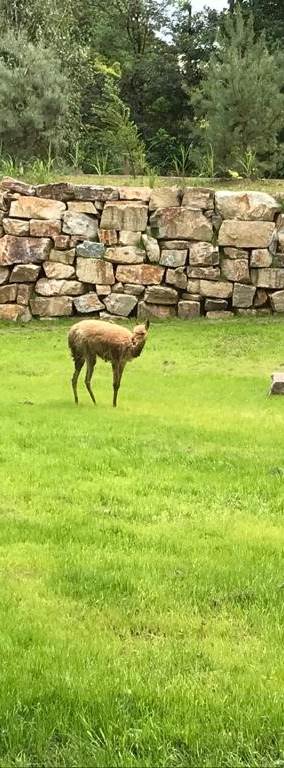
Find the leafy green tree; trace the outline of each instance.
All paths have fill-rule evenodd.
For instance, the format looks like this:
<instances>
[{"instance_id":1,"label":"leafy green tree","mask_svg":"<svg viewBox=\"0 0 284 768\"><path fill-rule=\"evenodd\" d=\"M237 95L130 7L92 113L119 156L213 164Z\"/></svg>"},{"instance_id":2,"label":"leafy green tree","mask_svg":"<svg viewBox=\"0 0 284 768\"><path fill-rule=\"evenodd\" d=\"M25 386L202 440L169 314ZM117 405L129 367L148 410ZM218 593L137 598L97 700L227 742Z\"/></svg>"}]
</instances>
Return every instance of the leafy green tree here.
<instances>
[{"instance_id":1,"label":"leafy green tree","mask_svg":"<svg viewBox=\"0 0 284 768\"><path fill-rule=\"evenodd\" d=\"M201 12L193 14L191 0L181 0L176 13L173 18L173 38L181 69L184 88L188 94L191 92L192 88L197 86L203 77L203 67L205 63L209 61L215 39L221 22L223 18L223 13L218 13L215 9L206 8Z\"/></svg>"},{"instance_id":2,"label":"leafy green tree","mask_svg":"<svg viewBox=\"0 0 284 768\"><path fill-rule=\"evenodd\" d=\"M178 97L183 111L177 110L177 114L182 114L182 119L176 131L177 145L181 145L191 163L191 172L195 171L198 160L198 151L197 142L193 148L192 143L194 135L194 125L195 111L191 98L193 90L197 88L204 76L204 68L209 60L223 14L206 7L202 12L193 14L191 0L180 0L177 10L173 17L173 39L180 72L182 98ZM170 160L175 162L178 157L179 150L176 149Z\"/></svg>"},{"instance_id":3,"label":"leafy green tree","mask_svg":"<svg viewBox=\"0 0 284 768\"><path fill-rule=\"evenodd\" d=\"M177 137L169 134L164 128L159 128L148 142L147 149L147 155L150 167L158 171L163 175L167 175L171 166L173 157L175 156L177 149Z\"/></svg>"},{"instance_id":4,"label":"leafy green tree","mask_svg":"<svg viewBox=\"0 0 284 768\"><path fill-rule=\"evenodd\" d=\"M176 145L177 138L184 141L184 118L190 111L189 101L182 87L182 76L176 47L170 36L170 26L173 22L168 13L170 3L158 0L110 0L107 8L105 0L98 0L98 12L96 16L96 42L100 55L114 62L119 60L121 68L120 95L124 103L130 108L131 116L144 140L150 164L164 171L171 161L170 148Z\"/></svg>"},{"instance_id":5,"label":"leafy green tree","mask_svg":"<svg viewBox=\"0 0 284 768\"><path fill-rule=\"evenodd\" d=\"M284 68L279 68L277 60L268 50L263 36L255 38L252 14L245 19L239 7L235 14L226 18L223 32L220 36L215 50L204 73L204 79L195 93L193 100L198 118L197 125L197 135L199 139L203 136L203 146L212 149L218 171L241 170L248 157L253 157L260 172L270 172L276 168L279 145L278 137L284 121L284 96L281 92L284 82Z\"/></svg>"},{"instance_id":6,"label":"leafy green tree","mask_svg":"<svg viewBox=\"0 0 284 768\"><path fill-rule=\"evenodd\" d=\"M72 129L69 133L70 144L69 157L85 155L84 168L97 154L95 112L104 113L105 92L102 85L107 69L117 71L117 62L120 66L120 79L110 73L110 81L114 84L121 104L116 103L120 117L124 119L123 134L125 138L125 120L128 113L128 127L134 139L134 123L146 146L149 163L164 171L171 166L173 149L181 143L186 144L192 123L192 109L184 84L186 79L180 65L180 49L172 38L171 30L175 20L175 13L168 12L174 5L168 0L106 0L67 0L45 0L0 0L0 24L4 30L9 24L16 31L24 29L29 40L37 44L51 45L55 49L56 58L60 58L63 71L70 81L69 108L73 116ZM112 148L107 154L121 164L121 147L119 160Z\"/></svg>"},{"instance_id":7,"label":"leafy green tree","mask_svg":"<svg viewBox=\"0 0 284 768\"><path fill-rule=\"evenodd\" d=\"M232 14L236 9L239 4L243 11L248 11L253 13L254 19L254 23L256 34L263 31L266 33L267 41L271 47L276 44L280 46L283 45L284 35L284 3L280 0L228 0L230 10Z\"/></svg>"},{"instance_id":8,"label":"leafy green tree","mask_svg":"<svg viewBox=\"0 0 284 768\"><path fill-rule=\"evenodd\" d=\"M176 135L181 129L183 119L189 110L187 97L182 88L182 76L178 62L177 53L174 46L162 40L157 39L152 47L145 56L137 59L133 62L132 68L127 71L122 71L122 79L121 88L123 100L130 105L132 114L146 141L151 140L158 130L162 127L171 135Z\"/></svg>"},{"instance_id":9,"label":"leafy green tree","mask_svg":"<svg viewBox=\"0 0 284 768\"><path fill-rule=\"evenodd\" d=\"M124 32L123 37L123 45L122 52L128 49L133 56L143 56L146 52L153 44L157 33L165 32L169 22L168 10L172 4L171 0L110 0L106 7L105 0L98 0L98 17L104 20L104 26L105 30L110 29L110 19L112 19L112 28ZM102 47L100 51L102 54Z\"/></svg>"},{"instance_id":10,"label":"leafy green tree","mask_svg":"<svg viewBox=\"0 0 284 768\"><path fill-rule=\"evenodd\" d=\"M69 86L66 78L61 71L60 64L51 49L29 43L24 33L15 34L11 31L0 38L0 139L2 150L17 158L24 159L31 156L46 157L50 146L55 154L62 152L66 144L70 117L68 104Z\"/></svg>"},{"instance_id":11,"label":"leafy green tree","mask_svg":"<svg viewBox=\"0 0 284 768\"><path fill-rule=\"evenodd\" d=\"M82 104L83 130L83 137L85 148L85 162L84 166L86 170L93 170L103 166L106 171L131 173L135 176L145 169L146 162L144 145L136 125L131 118L129 109L120 97L120 69L118 65L111 67L104 64L98 57L94 62L92 76L92 89L86 89L85 100Z\"/></svg>"},{"instance_id":12,"label":"leafy green tree","mask_svg":"<svg viewBox=\"0 0 284 768\"><path fill-rule=\"evenodd\" d=\"M64 34L68 35L68 30L73 21L72 0L62 0L60 7L56 0L11 0L0 0L0 23L3 30L9 28L15 32L25 31L29 41L36 43L40 40L44 40L45 44L49 44ZM65 33L63 31L65 27Z\"/></svg>"}]
</instances>

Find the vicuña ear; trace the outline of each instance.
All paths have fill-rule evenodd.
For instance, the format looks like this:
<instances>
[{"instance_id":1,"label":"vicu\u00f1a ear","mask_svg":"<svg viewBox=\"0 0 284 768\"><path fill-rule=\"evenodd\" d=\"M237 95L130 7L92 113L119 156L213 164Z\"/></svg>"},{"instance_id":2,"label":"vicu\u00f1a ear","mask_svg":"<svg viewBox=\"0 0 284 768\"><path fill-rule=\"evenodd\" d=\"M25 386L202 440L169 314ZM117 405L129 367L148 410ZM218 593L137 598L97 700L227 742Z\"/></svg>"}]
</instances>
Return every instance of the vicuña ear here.
<instances>
[{"instance_id":1,"label":"vicu\u00f1a ear","mask_svg":"<svg viewBox=\"0 0 284 768\"><path fill-rule=\"evenodd\" d=\"M145 327L147 331L148 330L150 326L150 321L148 318L145 323Z\"/></svg>"}]
</instances>

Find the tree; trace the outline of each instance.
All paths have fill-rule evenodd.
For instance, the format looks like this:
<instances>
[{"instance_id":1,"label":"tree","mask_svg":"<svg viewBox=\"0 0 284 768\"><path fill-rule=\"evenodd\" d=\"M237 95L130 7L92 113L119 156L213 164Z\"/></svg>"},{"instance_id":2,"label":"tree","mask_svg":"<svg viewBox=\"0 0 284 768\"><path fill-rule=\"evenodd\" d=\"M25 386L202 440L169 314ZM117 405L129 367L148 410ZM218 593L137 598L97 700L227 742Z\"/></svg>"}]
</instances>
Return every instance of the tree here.
<instances>
[{"instance_id":1,"label":"tree","mask_svg":"<svg viewBox=\"0 0 284 768\"><path fill-rule=\"evenodd\" d=\"M204 75L204 66L209 60L223 14L206 7L202 12L193 14L191 0L180 0L179 7L173 19L173 38L177 59L179 64L182 98L178 97L182 108L182 121L177 132L178 138L187 148L192 141L194 133L194 108L191 98L193 90L201 83ZM194 155L197 153L191 149L192 162L195 166ZM179 115L181 110L177 109Z\"/></svg>"},{"instance_id":2,"label":"tree","mask_svg":"<svg viewBox=\"0 0 284 768\"><path fill-rule=\"evenodd\" d=\"M60 153L64 148L68 132L69 122L69 112L68 103L69 85L60 68L60 63L56 59L52 50L39 45L29 43L24 33L15 34L10 31L0 39L0 140L3 150L14 157L22 159L33 156L41 157L46 156L51 145L54 152Z\"/></svg>"},{"instance_id":3,"label":"tree","mask_svg":"<svg viewBox=\"0 0 284 768\"><path fill-rule=\"evenodd\" d=\"M200 61L206 59L212 35L209 16L198 20L193 21L191 38L187 41L187 26L182 24L184 16L180 10L181 25L180 37L175 36L176 10L182 0L107 0L60 0L21 0L0 0L0 24L3 31L10 25L17 33L24 28L29 42L53 47L56 59L60 58L62 71L70 81L69 106L73 116L70 155L86 153L84 168L89 167L98 151L94 115L103 110L105 94L102 82L108 69L111 82L118 88L117 96L122 101L116 112L124 122L122 132L125 137L125 121L128 114L128 127L134 140L135 125L146 147L149 163L166 172L169 168L178 145L188 145L192 131L193 113L188 93L201 77ZM111 70L118 72L116 64L120 64L120 77L110 74ZM113 149L107 153L116 157L115 164L119 160ZM105 147L103 134L100 138ZM121 147L118 156L121 162Z\"/></svg>"},{"instance_id":4,"label":"tree","mask_svg":"<svg viewBox=\"0 0 284 768\"><path fill-rule=\"evenodd\" d=\"M106 171L130 173L134 176L144 171L146 162L144 145L136 125L131 118L129 109L120 97L120 67L109 67L98 58L94 62L93 71L91 75L92 83L92 88L86 90L85 94L87 101L83 102L81 108L84 127L83 133L85 148L85 170L93 170L95 166L100 167Z\"/></svg>"},{"instance_id":5,"label":"tree","mask_svg":"<svg viewBox=\"0 0 284 768\"><path fill-rule=\"evenodd\" d=\"M116 107L117 118L121 123L121 131L124 138L118 148L118 136L108 133L111 146L108 150L108 155L113 157L113 162L117 163L119 154L119 169L124 165L126 149L122 150L122 144L128 141L133 167L135 151L133 147L136 143L136 164L138 148L140 140L126 105L120 97L118 92L121 82L120 69L117 63L111 63L109 51L114 49L109 40L108 57L103 58L98 51L100 43L110 26L109 21L112 20L112 41L119 33L119 26L115 25L121 18L122 7L112 16L109 8L107 16L99 12L100 0L62 0L59 6L58 0L15 0L11 3L6 0L0 0L0 23L3 31L9 23L17 35L24 29L28 40L32 41L35 46L52 45L56 60L60 59L62 71L70 83L67 96L69 111L72 115L72 131L70 121L68 157L80 159L80 163L85 170L94 170L94 159L98 152L101 158L105 144L102 134L98 145L98 132L99 120L96 124L95 115L106 113L110 117L108 106L109 100ZM94 15L94 6L98 12ZM113 152L115 144L117 152Z\"/></svg>"},{"instance_id":6,"label":"tree","mask_svg":"<svg viewBox=\"0 0 284 768\"><path fill-rule=\"evenodd\" d=\"M72 5L73 0L61 0L60 9L57 0L11 0L0 0L0 21L2 29L5 31L8 27L16 33L25 31L29 41L36 43L40 40L49 45L53 41L67 33L70 26L75 22Z\"/></svg>"},{"instance_id":7,"label":"tree","mask_svg":"<svg viewBox=\"0 0 284 768\"><path fill-rule=\"evenodd\" d=\"M170 36L170 17L167 10L173 4L162 0L110 0L107 5L104 0L98 0L95 22L95 43L101 57L112 64L118 61L121 67L120 96L125 104L130 108L131 117L136 124L146 146L149 162L164 170L169 161L168 156L176 142L176 135L181 139L183 132L184 117L190 110L189 101L182 88L182 79L177 50ZM159 149L160 139L162 144L160 153Z\"/></svg>"},{"instance_id":8,"label":"tree","mask_svg":"<svg viewBox=\"0 0 284 768\"><path fill-rule=\"evenodd\" d=\"M276 44L280 46L283 45L284 33L284 3L280 0L228 0L229 5L229 9L231 13L235 12L239 4L243 11L251 12L254 17L254 24L256 33L260 33L264 31L266 33L267 41L270 47Z\"/></svg>"},{"instance_id":9,"label":"tree","mask_svg":"<svg viewBox=\"0 0 284 768\"><path fill-rule=\"evenodd\" d=\"M118 28L123 29L128 42L128 46L131 52L135 56L143 56L153 43L157 33L164 32L169 20L168 18L167 11L171 4L171 0L110 0L106 8L105 0L98 0L98 8L103 15L106 21L105 28L109 27L109 22L110 18L117 19ZM113 29L117 29L117 25L112 23Z\"/></svg>"},{"instance_id":10,"label":"tree","mask_svg":"<svg viewBox=\"0 0 284 768\"><path fill-rule=\"evenodd\" d=\"M209 60L212 50L223 15L214 9L206 8L201 12L193 14L191 0L183 0L181 3L173 20L173 37L177 54L179 58L183 81L183 86L189 95L192 88L197 86L203 77L203 65Z\"/></svg>"},{"instance_id":11,"label":"tree","mask_svg":"<svg viewBox=\"0 0 284 768\"><path fill-rule=\"evenodd\" d=\"M150 140L161 126L170 134L174 135L179 131L184 114L189 111L188 100L182 88L182 76L175 47L168 42L157 39L147 54L136 59L127 71L122 72L122 96L129 105L134 118L146 140Z\"/></svg>"},{"instance_id":12,"label":"tree","mask_svg":"<svg viewBox=\"0 0 284 768\"><path fill-rule=\"evenodd\" d=\"M276 58L267 51L264 35L255 40L252 14L245 20L239 7L235 14L226 18L223 32L219 37L217 46L205 70L205 76L193 99L199 119L197 125L197 134L199 138L203 135L203 145L212 148L219 173L233 169L239 170L249 157L254 158L259 169L266 173L277 166L278 134L283 126L284 96L281 92L284 79L283 67L279 69Z\"/></svg>"}]
</instances>

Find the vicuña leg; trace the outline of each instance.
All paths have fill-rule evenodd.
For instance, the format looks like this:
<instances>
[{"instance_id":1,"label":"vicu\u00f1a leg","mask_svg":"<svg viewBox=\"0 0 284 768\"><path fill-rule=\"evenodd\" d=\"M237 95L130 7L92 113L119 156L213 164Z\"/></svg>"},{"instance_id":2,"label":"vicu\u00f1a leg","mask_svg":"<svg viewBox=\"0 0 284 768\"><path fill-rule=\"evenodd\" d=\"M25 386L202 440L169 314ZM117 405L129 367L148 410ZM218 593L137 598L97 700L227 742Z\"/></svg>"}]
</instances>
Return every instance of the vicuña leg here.
<instances>
[{"instance_id":1,"label":"vicu\u00f1a leg","mask_svg":"<svg viewBox=\"0 0 284 768\"><path fill-rule=\"evenodd\" d=\"M80 358L76 358L78 359L75 359L75 368L72 379L72 385L74 396L75 404L78 405L78 404L77 384L79 375L84 364L84 359Z\"/></svg>"},{"instance_id":2,"label":"vicu\u00f1a leg","mask_svg":"<svg viewBox=\"0 0 284 768\"><path fill-rule=\"evenodd\" d=\"M113 372L113 407L116 407L117 403L117 397L120 386L122 375L125 365L125 363L120 362L116 362L112 364Z\"/></svg>"},{"instance_id":3,"label":"vicu\u00f1a leg","mask_svg":"<svg viewBox=\"0 0 284 768\"><path fill-rule=\"evenodd\" d=\"M87 389L94 404L96 404L95 396L94 395L91 386L91 381L95 364L96 364L96 357L91 357L93 358L87 358L86 364L87 366L85 380L85 384Z\"/></svg>"}]
</instances>

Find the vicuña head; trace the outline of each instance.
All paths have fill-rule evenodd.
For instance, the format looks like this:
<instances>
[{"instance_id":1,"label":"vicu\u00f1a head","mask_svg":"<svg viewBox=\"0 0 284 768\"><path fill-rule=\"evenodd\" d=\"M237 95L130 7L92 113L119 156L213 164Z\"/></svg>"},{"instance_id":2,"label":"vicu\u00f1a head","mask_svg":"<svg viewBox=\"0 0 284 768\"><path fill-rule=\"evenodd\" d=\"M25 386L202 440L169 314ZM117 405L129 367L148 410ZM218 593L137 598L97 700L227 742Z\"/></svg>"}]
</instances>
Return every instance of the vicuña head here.
<instances>
[{"instance_id":1,"label":"vicu\u00f1a head","mask_svg":"<svg viewBox=\"0 0 284 768\"><path fill-rule=\"evenodd\" d=\"M86 320L75 324L71 328L68 335L68 342L75 366L72 382L75 402L78 405L77 385L79 374L86 361L86 368L85 385L94 403L96 402L91 386L91 381L97 357L101 357L103 360L111 362L113 371L113 406L116 407L117 397L124 368L127 362L141 354L147 338L150 323L148 319L144 324L138 325L131 331L119 325L97 320Z\"/></svg>"},{"instance_id":2,"label":"vicu\u00f1a head","mask_svg":"<svg viewBox=\"0 0 284 768\"><path fill-rule=\"evenodd\" d=\"M147 338L149 326L150 324L149 320L146 320L145 324L135 326L133 330L132 336L132 340L133 352L132 357L138 357L141 353L145 344Z\"/></svg>"}]
</instances>

